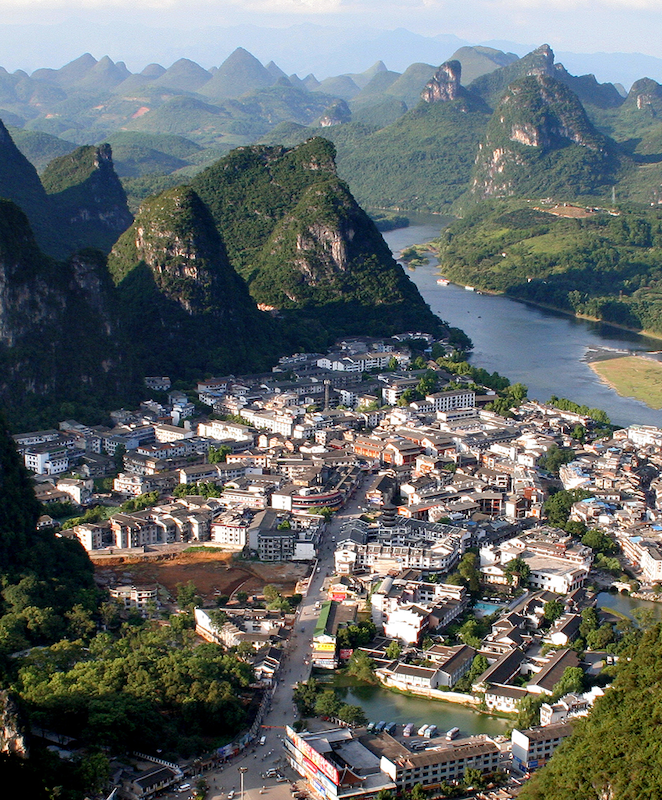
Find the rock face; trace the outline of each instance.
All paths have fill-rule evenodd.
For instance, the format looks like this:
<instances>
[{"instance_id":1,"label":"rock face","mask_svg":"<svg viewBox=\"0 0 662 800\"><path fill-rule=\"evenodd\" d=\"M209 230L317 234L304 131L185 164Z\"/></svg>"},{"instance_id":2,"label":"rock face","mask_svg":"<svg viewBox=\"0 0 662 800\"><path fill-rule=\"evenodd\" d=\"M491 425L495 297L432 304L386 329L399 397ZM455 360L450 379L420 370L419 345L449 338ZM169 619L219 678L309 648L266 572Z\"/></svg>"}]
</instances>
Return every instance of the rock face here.
<instances>
[{"instance_id":1,"label":"rock face","mask_svg":"<svg viewBox=\"0 0 662 800\"><path fill-rule=\"evenodd\" d=\"M476 196L483 198L516 194L539 193L549 194L564 193L570 197L593 193L613 181L617 163L612 143L593 127L577 97L567 86L542 72L538 72L510 85L504 94L491 119L477 156L471 191Z\"/></svg>"},{"instance_id":2,"label":"rock face","mask_svg":"<svg viewBox=\"0 0 662 800\"><path fill-rule=\"evenodd\" d=\"M338 100L329 107L320 118L319 123L320 127L329 127L350 122L352 116L348 104L343 100Z\"/></svg>"},{"instance_id":3,"label":"rock face","mask_svg":"<svg viewBox=\"0 0 662 800\"><path fill-rule=\"evenodd\" d=\"M24 213L9 201L0 201L0 402L14 423L46 405L47 399L59 396L61 401L95 404L99 396L117 397L121 386L129 384L114 309L116 301L103 259L91 253L76 256L66 262L58 263L44 256L39 250Z\"/></svg>"},{"instance_id":4,"label":"rock face","mask_svg":"<svg viewBox=\"0 0 662 800\"><path fill-rule=\"evenodd\" d=\"M451 60L441 65L435 74L426 85L421 93L421 97L424 101L429 103L442 102L448 102L457 99L462 89L461 84L461 63L456 60Z\"/></svg>"},{"instance_id":5,"label":"rock face","mask_svg":"<svg viewBox=\"0 0 662 800\"><path fill-rule=\"evenodd\" d=\"M54 214L63 228L64 233L58 255L62 255L86 247L95 247L107 252L118 237L131 223L133 219L128 207L125 193L113 166L111 146L106 143L97 147L91 146L81 147L69 154L53 160L43 173L42 182L48 194Z\"/></svg>"},{"instance_id":6,"label":"rock face","mask_svg":"<svg viewBox=\"0 0 662 800\"><path fill-rule=\"evenodd\" d=\"M636 108L636 110L648 113L651 117L657 117L662 115L662 86L652 79L644 78L633 83L624 104L624 110Z\"/></svg>"},{"instance_id":7,"label":"rock face","mask_svg":"<svg viewBox=\"0 0 662 800\"><path fill-rule=\"evenodd\" d=\"M133 224L116 243L108 258L108 268L120 292L125 324L130 339L136 343L138 359L147 368L163 368L170 362L171 370L180 374L193 374L197 371L224 371L254 362L263 337L263 361L271 353L270 321L259 313L244 282L229 263L225 248L208 210L195 192L187 187L176 187L146 201ZM192 342L204 342L204 347L190 348Z\"/></svg>"},{"instance_id":8,"label":"rock face","mask_svg":"<svg viewBox=\"0 0 662 800\"><path fill-rule=\"evenodd\" d=\"M237 150L195 178L192 185L206 203L227 246L231 262L246 279L255 301L296 318L337 333L357 332L361 329L388 333L413 327L436 331L441 325L399 266L370 219L357 204L345 183L336 176L333 144L318 137L294 148L255 146Z\"/></svg>"},{"instance_id":9,"label":"rock face","mask_svg":"<svg viewBox=\"0 0 662 800\"><path fill-rule=\"evenodd\" d=\"M25 735L22 730L22 726L19 719L19 711L15 699L6 691L0 691L0 753L26 759L30 755Z\"/></svg>"}]
</instances>

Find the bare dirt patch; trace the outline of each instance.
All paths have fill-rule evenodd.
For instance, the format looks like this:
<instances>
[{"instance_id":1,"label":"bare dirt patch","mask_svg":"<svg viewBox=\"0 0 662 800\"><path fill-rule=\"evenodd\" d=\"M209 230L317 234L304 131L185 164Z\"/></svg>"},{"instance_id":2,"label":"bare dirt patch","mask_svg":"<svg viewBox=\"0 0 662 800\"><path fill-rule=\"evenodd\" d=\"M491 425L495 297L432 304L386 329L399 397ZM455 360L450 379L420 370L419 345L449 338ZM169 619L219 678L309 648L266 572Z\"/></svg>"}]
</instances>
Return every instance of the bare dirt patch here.
<instances>
[{"instance_id":1,"label":"bare dirt patch","mask_svg":"<svg viewBox=\"0 0 662 800\"><path fill-rule=\"evenodd\" d=\"M96 575L99 582L106 585L131 584L157 584L165 589L174 600L177 592L177 584L192 581L205 602L213 602L218 595L229 595L238 588L251 594L260 594L265 584L274 584L284 595L293 593L296 582L307 574L309 566L305 564L287 563L234 562L231 554L216 551L183 553L163 560L145 559L125 560L119 564L97 563Z\"/></svg>"}]
</instances>

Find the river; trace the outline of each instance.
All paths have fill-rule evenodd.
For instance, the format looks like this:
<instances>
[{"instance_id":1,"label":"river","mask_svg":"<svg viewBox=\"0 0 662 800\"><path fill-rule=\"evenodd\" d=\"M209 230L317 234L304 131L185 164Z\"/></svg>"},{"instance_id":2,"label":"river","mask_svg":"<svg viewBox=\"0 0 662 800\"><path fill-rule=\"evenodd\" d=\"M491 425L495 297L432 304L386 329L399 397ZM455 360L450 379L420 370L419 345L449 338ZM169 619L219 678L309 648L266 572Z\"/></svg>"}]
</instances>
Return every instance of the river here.
<instances>
[{"instance_id":1,"label":"river","mask_svg":"<svg viewBox=\"0 0 662 800\"><path fill-rule=\"evenodd\" d=\"M656 351L662 349L661 341L599 323L578 319L501 296L478 294L456 285L439 286L436 282L438 276L437 261L432 257L428 265L407 272L434 312L452 325L463 329L475 344L471 360L473 364L506 376L513 382L522 382L529 387L529 397L546 402L553 394L605 411L614 423L622 425L637 423L662 426L662 411L657 411L632 398L622 397L600 380L587 363L590 354L609 349L625 353ZM405 247L435 239L449 218L420 215L412 218L414 225L385 233L384 238L395 255Z\"/></svg>"}]
</instances>

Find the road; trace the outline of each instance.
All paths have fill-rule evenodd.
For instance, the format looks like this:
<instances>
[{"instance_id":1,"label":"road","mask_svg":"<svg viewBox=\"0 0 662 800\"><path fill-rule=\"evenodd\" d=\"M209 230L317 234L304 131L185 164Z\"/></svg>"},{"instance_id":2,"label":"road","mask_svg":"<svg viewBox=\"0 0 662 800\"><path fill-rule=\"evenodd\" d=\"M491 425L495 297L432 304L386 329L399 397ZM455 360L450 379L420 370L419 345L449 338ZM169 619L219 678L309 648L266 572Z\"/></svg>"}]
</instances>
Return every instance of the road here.
<instances>
[{"instance_id":1,"label":"road","mask_svg":"<svg viewBox=\"0 0 662 800\"><path fill-rule=\"evenodd\" d=\"M320 543L317 567L311 578L307 594L301 602L293 632L290 637L270 709L265 716L261 732L266 738L265 745L248 748L245 755L235 759L221 770L215 770L205 775L209 790L206 800L225 800L232 789L236 791L236 800L259 800L263 794L265 800L292 800L290 782L277 783L276 778L263 778L262 774L275 766L292 781L301 779L287 765L281 740L285 735L285 725L291 725L298 717L292 700L294 687L298 682L307 680L310 675L310 658L313 633L319 612L314 605L326 599L323 587L325 578L333 573L335 541L344 523L360 515L360 507L365 505L365 491L370 481L365 475L354 494L330 521ZM244 780L244 799L240 797L240 767L245 767ZM167 795L182 799L190 796L188 792ZM189 779L190 784L195 785L195 780Z\"/></svg>"}]
</instances>

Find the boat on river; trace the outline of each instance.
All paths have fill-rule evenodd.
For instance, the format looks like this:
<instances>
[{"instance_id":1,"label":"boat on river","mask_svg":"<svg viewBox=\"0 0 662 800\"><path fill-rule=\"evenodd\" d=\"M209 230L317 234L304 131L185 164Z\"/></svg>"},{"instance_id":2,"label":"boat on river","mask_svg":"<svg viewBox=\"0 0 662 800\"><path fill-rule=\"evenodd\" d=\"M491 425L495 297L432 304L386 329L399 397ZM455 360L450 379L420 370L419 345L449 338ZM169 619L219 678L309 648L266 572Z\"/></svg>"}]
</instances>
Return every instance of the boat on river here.
<instances>
[{"instance_id":1,"label":"boat on river","mask_svg":"<svg viewBox=\"0 0 662 800\"><path fill-rule=\"evenodd\" d=\"M439 285L443 286L447 286L450 284L450 280L443 277L441 277L437 279L436 283Z\"/></svg>"}]
</instances>

